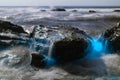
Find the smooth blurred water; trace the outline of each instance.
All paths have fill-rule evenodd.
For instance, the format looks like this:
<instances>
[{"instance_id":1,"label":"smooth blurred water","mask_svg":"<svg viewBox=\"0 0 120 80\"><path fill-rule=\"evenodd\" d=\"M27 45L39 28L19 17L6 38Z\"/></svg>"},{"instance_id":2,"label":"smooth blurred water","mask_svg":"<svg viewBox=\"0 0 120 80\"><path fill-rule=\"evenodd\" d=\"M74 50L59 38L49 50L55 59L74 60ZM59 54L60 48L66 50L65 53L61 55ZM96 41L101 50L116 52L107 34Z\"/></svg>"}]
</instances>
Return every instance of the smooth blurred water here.
<instances>
[{"instance_id":1,"label":"smooth blurred water","mask_svg":"<svg viewBox=\"0 0 120 80\"><path fill-rule=\"evenodd\" d=\"M65 22L70 21L71 23L71 19L73 21L88 20L94 20L104 18L116 18L114 17L120 18L120 13L118 12L112 12L115 10L119 10L119 8L104 8L106 9L102 8L70 8L66 9L65 13L63 10L63 12L51 11L51 9L50 8L30 7L8 7L10 8L4 7L0 7L0 19L3 20L10 21L17 24L26 25L34 25L46 22L57 22L61 21ZM97 12L94 13L89 13L89 10L93 10ZM77 10L77 12L72 12L72 10ZM44 10L46 11L41 11Z\"/></svg>"},{"instance_id":2,"label":"smooth blurred water","mask_svg":"<svg viewBox=\"0 0 120 80\"><path fill-rule=\"evenodd\" d=\"M87 32L89 33L87 34L91 34L92 38L90 38L90 45L88 46L88 50L89 54L86 58L95 58L92 60L88 60L81 63L77 63L80 65L72 65L74 64L67 65L67 69L60 67L52 67L48 69L41 69L37 70L30 66L30 56L27 57L23 55L19 57L21 57L21 59L16 58L17 56L12 55L11 53L10 57L8 54L10 54L8 51L4 51L4 53L0 52L0 64L5 64L9 67L1 66L0 67L0 79L3 80L27 80L25 79L32 80L56 80L54 79L61 80L61 79L68 80L72 80L76 79L81 80L100 80L109 79L107 80L113 79L113 80L117 78L119 80L120 72L120 56L115 54L110 54L104 55L106 52L109 53L109 49L107 48L109 43L110 42L106 40L105 41L103 37L96 38L96 35L103 32L107 29L112 27L120 20L104 20L106 18L115 18L119 19L120 17L120 13L118 12L112 12L115 10L120 8L104 8L106 9L100 8L67 8L65 12L52 11L48 8L32 7L9 7L11 8L5 7L0 7L0 20L10 21L11 22L18 25L21 25L30 32L32 32L28 30L32 30L33 26L44 24L45 26L52 27L52 25L66 24L72 26L72 27L76 27ZM53 34L49 33L47 36L53 35L49 38L50 39L46 38L46 32L44 32L45 35L41 35L43 37L35 36L39 38L35 41L35 39L31 38L29 42L29 46L30 50L33 49L32 51L37 51L41 53L45 53L45 55L44 56L48 66L54 65L55 64L55 60L49 56L51 56L52 43L54 43L49 41L52 39L60 39L64 37L60 34L56 32ZM20 49L21 48L13 48L9 50L11 51L15 51L16 52L11 52L17 55L23 53L23 54L26 53L21 51L25 49L24 48ZM13 64L13 68L10 68L8 63L14 62L15 59L19 61L20 59L21 61L22 66L19 66L20 68L14 68L20 63L15 62L15 64ZM89 13L89 10L94 10L97 12L95 13ZM26 41L24 39L20 41L23 43ZM97 78L96 76L90 76L91 72L93 75L97 75ZM73 12L72 10L77 10L77 12ZM25 63L23 59L27 59ZM98 77L99 76L103 75L102 76L104 75L104 77ZM9 56L4 56L1 54L7 55ZM46 10L47 11L42 11L42 10ZM3 58L4 60L5 58L5 63L4 62ZM29 63L26 66L25 64ZM22 69L21 67L25 66ZM103 19L103 20L99 20L99 19ZM73 72L74 74L70 73ZM107 70L107 75L106 73Z\"/></svg>"}]
</instances>

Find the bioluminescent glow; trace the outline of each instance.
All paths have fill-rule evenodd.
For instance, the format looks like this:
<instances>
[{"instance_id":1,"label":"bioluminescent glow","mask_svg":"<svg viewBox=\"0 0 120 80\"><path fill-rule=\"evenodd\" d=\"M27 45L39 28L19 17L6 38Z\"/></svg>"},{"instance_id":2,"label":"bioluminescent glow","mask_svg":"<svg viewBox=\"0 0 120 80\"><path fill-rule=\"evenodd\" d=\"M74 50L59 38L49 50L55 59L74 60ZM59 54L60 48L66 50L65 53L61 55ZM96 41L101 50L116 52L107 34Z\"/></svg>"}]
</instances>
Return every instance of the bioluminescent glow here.
<instances>
[{"instance_id":1,"label":"bioluminescent glow","mask_svg":"<svg viewBox=\"0 0 120 80\"><path fill-rule=\"evenodd\" d=\"M88 46L86 50L87 56L84 58L91 59L98 58L102 56L103 55L104 55L109 52L110 52L108 48L109 42L108 44L108 40L104 39L105 38L101 35L97 38L91 37L87 35L87 39L88 38L90 42L89 41Z\"/></svg>"},{"instance_id":2,"label":"bioluminescent glow","mask_svg":"<svg viewBox=\"0 0 120 80\"><path fill-rule=\"evenodd\" d=\"M101 52L103 49L103 45L101 41L94 39L92 41L91 39L92 46L94 51L99 52Z\"/></svg>"}]
</instances>

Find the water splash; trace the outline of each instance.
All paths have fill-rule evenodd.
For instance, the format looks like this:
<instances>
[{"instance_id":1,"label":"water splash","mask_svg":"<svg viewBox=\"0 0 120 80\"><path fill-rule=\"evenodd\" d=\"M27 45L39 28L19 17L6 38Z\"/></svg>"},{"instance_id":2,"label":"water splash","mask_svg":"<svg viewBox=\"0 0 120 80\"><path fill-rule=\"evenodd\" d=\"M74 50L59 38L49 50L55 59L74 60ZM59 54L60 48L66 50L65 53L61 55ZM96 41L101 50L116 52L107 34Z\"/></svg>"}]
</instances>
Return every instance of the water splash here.
<instances>
[{"instance_id":1,"label":"water splash","mask_svg":"<svg viewBox=\"0 0 120 80\"><path fill-rule=\"evenodd\" d=\"M49 47L48 56L51 57L52 53L53 46L54 44L52 40L51 43Z\"/></svg>"},{"instance_id":2,"label":"water splash","mask_svg":"<svg viewBox=\"0 0 120 80\"><path fill-rule=\"evenodd\" d=\"M102 56L107 54L111 52L110 48L109 50L109 45L110 45L108 40L103 37L103 35L99 35L97 38L93 37L91 37L87 35L88 40L89 38L89 43L87 49L86 50L87 56L84 58L91 59L100 58Z\"/></svg>"},{"instance_id":3,"label":"water splash","mask_svg":"<svg viewBox=\"0 0 120 80\"><path fill-rule=\"evenodd\" d=\"M101 52L103 50L103 46L102 42L98 41L98 40L93 38L91 41L92 46L94 51L99 52Z\"/></svg>"}]
</instances>

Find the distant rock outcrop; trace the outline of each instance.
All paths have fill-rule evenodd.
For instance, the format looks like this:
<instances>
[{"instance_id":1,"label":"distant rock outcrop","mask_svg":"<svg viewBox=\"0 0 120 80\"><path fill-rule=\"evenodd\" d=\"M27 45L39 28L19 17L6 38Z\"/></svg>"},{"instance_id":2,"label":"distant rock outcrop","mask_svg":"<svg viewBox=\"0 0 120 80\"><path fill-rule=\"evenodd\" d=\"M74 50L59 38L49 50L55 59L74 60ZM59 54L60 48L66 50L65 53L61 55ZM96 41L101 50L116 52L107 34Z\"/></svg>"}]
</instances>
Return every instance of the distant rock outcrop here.
<instances>
[{"instance_id":1,"label":"distant rock outcrop","mask_svg":"<svg viewBox=\"0 0 120 80\"><path fill-rule=\"evenodd\" d=\"M120 10L115 10L112 12L120 12Z\"/></svg>"},{"instance_id":2,"label":"distant rock outcrop","mask_svg":"<svg viewBox=\"0 0 120 80\"><path fill-rule=\"evenodd\" d=\"M94 10L89 10L89 13L96 13L96 11Z\"/></svg>"},{"instance_id":3,"label":"distant rock outcrop","mask_svg":"<svg viewBox=\"0 0 120 80\"><path fill-rule=\"evenodd\" d=\"M67 11L63 8L55 8L50 11Z\"/></svg>"}]
</instances>

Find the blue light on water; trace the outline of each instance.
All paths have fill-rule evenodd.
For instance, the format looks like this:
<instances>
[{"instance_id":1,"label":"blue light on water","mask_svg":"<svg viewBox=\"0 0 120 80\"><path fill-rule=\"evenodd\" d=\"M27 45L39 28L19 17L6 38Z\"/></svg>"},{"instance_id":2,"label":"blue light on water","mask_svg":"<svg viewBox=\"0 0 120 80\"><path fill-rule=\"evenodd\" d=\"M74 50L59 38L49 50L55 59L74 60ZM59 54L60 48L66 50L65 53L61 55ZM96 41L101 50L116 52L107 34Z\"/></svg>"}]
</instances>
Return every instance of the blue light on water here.
<instances>
[{"instance_id":1,"label":"blue light on water","mask_svg":"<svg viewBox=\"0 0 120 80\"><path fill-rule=\"evenodd\" d=\"M90 42L89 41L88 46L86 50L87 56L84 58L88 59L92 59L99 58L104 55L107 54L109 54L107 53L111 51L108 49L109 44L110 45L108 42L108 40L107 40L101 35L101 36L97 38L91 37L90 36L88 37Z\"/></svg>"},{"instance_id":2,"label":"blue light on water","mask_svg":"<svg viewBox=\"0 0 120 80\"><path fill-rule=\"evenodd\" d=\"M101 41L93 39L92 41L91 39L92 46L94 51L101 52L103 49L103 45Z\"/></svg>"},{"instance_id":3,"label":"blue light on water","mask_svg":"<svg viewBox=\"0 0 120 80\"><path fill-rule=\"evenodd\" d=\"M44 55L43 55L47 64L46 66L48 67L51 66L55 65L56 62L54 58Z\"/></svg>"}]
</instances>

